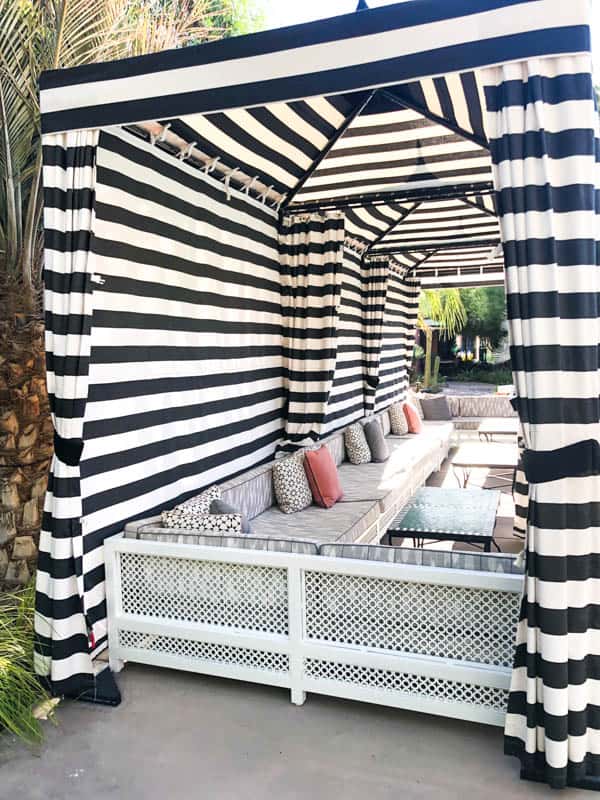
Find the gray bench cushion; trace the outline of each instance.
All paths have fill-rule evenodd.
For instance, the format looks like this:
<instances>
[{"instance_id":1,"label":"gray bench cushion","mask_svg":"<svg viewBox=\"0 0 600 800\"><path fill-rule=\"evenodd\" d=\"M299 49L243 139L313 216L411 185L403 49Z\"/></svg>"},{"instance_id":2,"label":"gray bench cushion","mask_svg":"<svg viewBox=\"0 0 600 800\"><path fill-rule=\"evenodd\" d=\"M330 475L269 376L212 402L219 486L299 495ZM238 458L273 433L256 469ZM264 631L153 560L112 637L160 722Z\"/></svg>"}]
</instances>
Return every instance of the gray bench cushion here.
<instances>
[{"instance_id":1,"label":"gray bench cushion","mask_svg":"<svg viewBox=\"0 0 600 800\"><path fill-rule=\"evenodd\" d=\"M353 542L378 520L380 512L377 500L367 500L360 502L339 502L329 510L314 506L293 514L285 515L275 506L253 520L252 527L255 535L270 538L298 538L319 544L329 542Z\"/></svg>"},{"instance_id":2,"label":"gray bench cushion","mask_svg":"<svg viewBox=\"0 0 600 800\"><path fill-rule=\"evenodd\" d=\"M395 547L382 545L350 544L337 544L325 544L320 547L320 555L324 556L391 563L401 563L413 565L500 573L523 574L523 567L517 567L515 556L509 555L462 551L441 551L430 549Z\"/></svg>"},{"instance_id":3,"label":"gray bench cushion","mask_svg":"<svg viewBox=\"0 0 600 800\"><path fill-rule=\"evenodd\" d=\"M276 503L274 493L272 475L272 468L273 462L268 463L251 469L239 476L221 484L221 499L240 510L251 520Z\"/></svg>"},{"instance_id":4,"label":"gray bench cushion","mask_svg":"<svg viewBox=\"0 0 600 800\"><path fill-rule=\"evenodd\" d=\"M173 543L256 550L313 555L318 554L318 547L317 543L294 538L257 536L256 534L240 535L202 534L195 530L163 528L160 524L160 518L152 518L151 522L142 520L135 523L130 523L126 526L124 537L141 540Z\"/></svg>"}]
</instances>

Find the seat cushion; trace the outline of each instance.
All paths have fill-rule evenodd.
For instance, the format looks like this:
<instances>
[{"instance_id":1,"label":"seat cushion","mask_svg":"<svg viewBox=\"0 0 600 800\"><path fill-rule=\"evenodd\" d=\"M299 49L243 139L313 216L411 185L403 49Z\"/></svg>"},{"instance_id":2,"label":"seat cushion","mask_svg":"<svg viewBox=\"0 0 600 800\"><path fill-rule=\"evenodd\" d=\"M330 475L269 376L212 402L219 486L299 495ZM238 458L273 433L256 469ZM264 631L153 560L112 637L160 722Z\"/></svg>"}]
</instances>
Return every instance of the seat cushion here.
<instances>
[{"instance_id":1,"label":"seat cushion","mask_svg":"<svg viewBox=\"0 0 600 800\"><path fill-rule=\"evenodd\" d=\"M126 526L124 537L141 540L181 544L256 550L313 555L318 554L318 543L301 539L282 536L275 536L265 537L254 534L228 535L201 533L196 530L174 529L165 528L160 523L160 518L155 517L148 520L141 520L135 523L130 523Z\"/></svg>"},{"instance_id":2,"label":"seat cushion","mask_svg":"<svg viewBox=\"0 0 600 800\"><path fill-rule=\"evenodd\" d=\"M318 544L329 542L353 542L378 520L380 513L379 506L376 500L368 500L360 502L347 502L343 500L328 510L314 506L292 515L285 515L276 507L269 509L253 521L254 535L269 538L296 538Z\"/></svg>"},{"instance_id":3,"label":"seat cushion","mask_svg":"<svg viewBox=\"0 0 600 800\"><path fill-rule=\"evenodd\" d=\"M357 502L367 500L378 500L382 514L386 511L404 494L410 495L410 484L409 475L401 469L397 472L389 462L383 463L373 463L359 466L343 465L339 471L345 500Z\"/></svg>"}]
</instances>

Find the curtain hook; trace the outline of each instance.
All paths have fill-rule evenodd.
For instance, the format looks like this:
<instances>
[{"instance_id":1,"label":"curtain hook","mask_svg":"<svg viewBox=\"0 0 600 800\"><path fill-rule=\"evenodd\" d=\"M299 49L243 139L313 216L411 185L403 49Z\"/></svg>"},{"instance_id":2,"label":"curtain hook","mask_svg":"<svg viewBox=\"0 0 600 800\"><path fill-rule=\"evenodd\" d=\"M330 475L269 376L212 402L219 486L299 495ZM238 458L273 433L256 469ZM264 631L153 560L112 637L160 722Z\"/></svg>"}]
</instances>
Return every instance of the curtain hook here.
<instances>
[{"instance_id":1,"label":"curtain hook","mask_svg":"<svg viewBox=\"0 0 600 800\"><path fill-rule=\"evenodd\" d=\"M194 148L196 144L196 141L191 141L193 142L188 143L186 147L181 148L178 154L178 158L183 161L187 159L192 155Z\"/></svg>"}]
</instances>

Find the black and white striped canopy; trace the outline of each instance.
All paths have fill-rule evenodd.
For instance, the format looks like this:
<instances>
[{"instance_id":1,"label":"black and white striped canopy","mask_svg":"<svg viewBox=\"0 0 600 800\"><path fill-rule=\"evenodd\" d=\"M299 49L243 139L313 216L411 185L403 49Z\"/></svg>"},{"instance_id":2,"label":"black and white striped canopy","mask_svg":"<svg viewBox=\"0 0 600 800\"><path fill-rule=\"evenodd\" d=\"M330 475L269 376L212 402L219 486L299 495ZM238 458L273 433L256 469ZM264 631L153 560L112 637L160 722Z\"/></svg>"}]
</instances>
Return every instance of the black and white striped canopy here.
<instances>
[{"instance_id":1,"label":"black and white striped canopy","mask_svg":"<svg viewBox=\"0 0 600 800\"><path fill-rule=\"evenodd\" d=\"M455 0L451 4L417 0L319 22L111 64L46 73L40 83L43 131L158 120L212 164L218 162L251 192L254 186L269 187L272 205L289 210L305 211L344 208L347 219L346 233L362 248L381 253L415 253L415 262L447 248L457 252L445 260L445 275L474 264L459 261L456 255L479 244L481 268L500 239L491 203L492 169L486 134L481 68L527 55L578 51L588 46L584 25L586 0L481 0L477 3ZM549 30L544 19L556 22Z\"/></svg>"}]
</instances>

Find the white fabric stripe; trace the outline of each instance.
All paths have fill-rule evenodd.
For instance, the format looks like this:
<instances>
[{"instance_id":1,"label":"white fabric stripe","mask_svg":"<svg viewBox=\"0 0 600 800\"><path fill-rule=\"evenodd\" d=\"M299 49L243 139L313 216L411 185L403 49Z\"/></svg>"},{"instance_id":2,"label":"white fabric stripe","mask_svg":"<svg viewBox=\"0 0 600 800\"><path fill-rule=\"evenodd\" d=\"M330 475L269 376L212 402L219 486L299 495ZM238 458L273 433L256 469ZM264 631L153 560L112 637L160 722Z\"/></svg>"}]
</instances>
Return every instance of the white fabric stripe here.
<instances>
[{"instance_id":1,"label":"white fabric stripe","mask_svg":"<svg viewBox=\"0 0 600 800\"><path fill-rule=\"evenodd\" d=\"M125 78L73 85L68 88L46 89L41 93L41 109L43 114L69 109L97 106L115 102L124 102L147 97L165 97L194 91L209 90L251 82L270 81L316 71L336 70L372 63L374 53L378 59L396 58L399 52L406 56L437 48L442 41L446 47L540 29L540 19L551 19L555 27L585 24L589 17L588 0L572 0L567 5L561 0L540 0L534 4L528 3L415 26L347 39L334 43L328 42L227 61L132 76Z\"/></svg>"}]
</instances>

